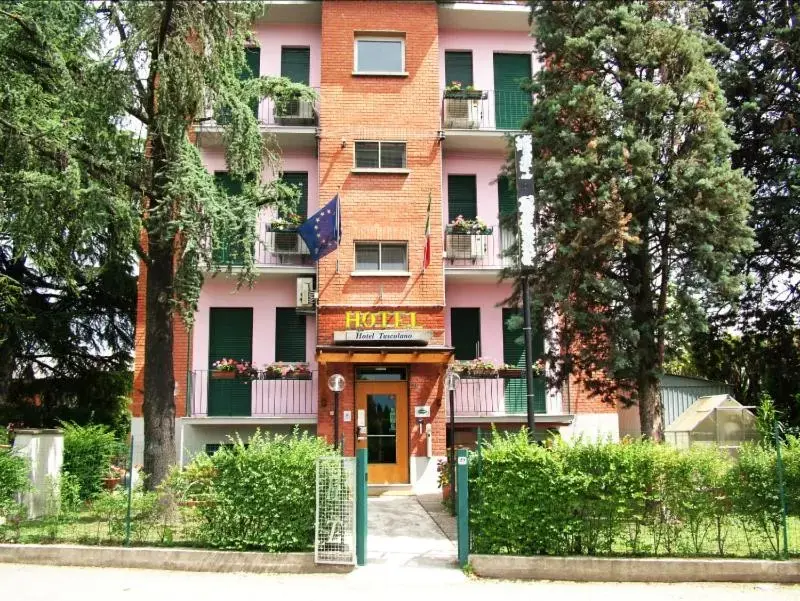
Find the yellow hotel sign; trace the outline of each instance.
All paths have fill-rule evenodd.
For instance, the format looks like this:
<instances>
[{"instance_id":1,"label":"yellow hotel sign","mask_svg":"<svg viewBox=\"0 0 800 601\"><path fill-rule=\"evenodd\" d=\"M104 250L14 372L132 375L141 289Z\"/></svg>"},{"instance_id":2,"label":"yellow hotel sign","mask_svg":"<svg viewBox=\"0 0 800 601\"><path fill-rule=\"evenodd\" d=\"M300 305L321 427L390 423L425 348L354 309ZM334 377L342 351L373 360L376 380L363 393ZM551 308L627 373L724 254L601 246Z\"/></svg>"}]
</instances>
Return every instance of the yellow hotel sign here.
<instances>
[{"instance_id":1,"label":"yellow hotel sign","mask_svg":"<svg viewBox=\"0 0 800 601\"><path fill-rule=\"evenodd\" d=\"M392 329L398 328L409 329L417 328L417 312L389 311L368 312L354 311L347 311L345 314L345 329L371 329L375 328Z\"/></svg>"}]
</instances>

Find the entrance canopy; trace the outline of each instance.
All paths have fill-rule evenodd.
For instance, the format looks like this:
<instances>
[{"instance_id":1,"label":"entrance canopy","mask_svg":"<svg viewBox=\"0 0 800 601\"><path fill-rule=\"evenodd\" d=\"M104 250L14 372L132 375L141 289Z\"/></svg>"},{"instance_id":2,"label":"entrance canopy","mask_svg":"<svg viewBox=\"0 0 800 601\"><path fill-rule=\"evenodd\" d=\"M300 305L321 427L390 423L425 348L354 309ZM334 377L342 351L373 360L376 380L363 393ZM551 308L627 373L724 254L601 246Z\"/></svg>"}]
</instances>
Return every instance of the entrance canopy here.
<instances>
[{"instance_id":1,"label":"entrance canopy","mask_svg":"<svg viewBox=\"0 0 800 601\"><path fill-rule=\"evenodd\" d=\"M385 363L397 364L408 363L448 364L451 360L454 352L453 347L437 346L356 346L322 345L317 347L317 360L318 364L338 363L380 364Z\"/></svg>"}]
</instances>

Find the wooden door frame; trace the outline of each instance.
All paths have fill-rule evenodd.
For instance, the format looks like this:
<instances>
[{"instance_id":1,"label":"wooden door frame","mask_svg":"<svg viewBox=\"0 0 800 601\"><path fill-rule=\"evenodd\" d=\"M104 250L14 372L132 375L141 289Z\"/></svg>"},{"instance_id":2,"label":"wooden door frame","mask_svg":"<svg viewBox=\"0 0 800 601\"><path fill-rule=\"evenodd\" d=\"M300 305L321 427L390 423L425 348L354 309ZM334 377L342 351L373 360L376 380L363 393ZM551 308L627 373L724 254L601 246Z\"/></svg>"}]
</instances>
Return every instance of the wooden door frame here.
<instances>
[{"instance_id":1,"label":"wooden door frame","mask_svg":"<svg viewBox=\"0 0 800 601\"><path fill-rule=\"evenodd\" d=\"M409 390L407 381L360 381L356 383L355 397L356 417L359 409L366 409L366 394L397 394L396 413L396 440L397 464L386 464L368 463L368 484L402 484L410 482L410 468L409 445L410 432L409 419Z\"/></svg>"}]
</instances>

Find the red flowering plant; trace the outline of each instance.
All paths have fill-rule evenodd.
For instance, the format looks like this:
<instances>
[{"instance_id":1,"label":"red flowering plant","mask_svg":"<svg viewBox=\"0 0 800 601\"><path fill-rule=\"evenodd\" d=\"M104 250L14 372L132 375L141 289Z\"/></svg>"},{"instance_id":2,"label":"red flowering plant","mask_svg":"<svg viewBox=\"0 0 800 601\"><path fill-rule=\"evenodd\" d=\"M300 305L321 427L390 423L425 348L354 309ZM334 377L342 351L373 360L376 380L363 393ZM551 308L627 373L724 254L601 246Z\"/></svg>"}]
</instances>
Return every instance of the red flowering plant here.
<instances>
[{"instance_id":1,"label":"red flowering plant","mask_svg":"<svg viewBox=\"0 0 800 601\"><path fill-rule=\"evenodd\" d=\"M237 362L232 359L224 358L215 362L211 365L215 371L228 372L237 372Z\"/></svg>"},{"instance_id":2,"label":"red flowering plant","mask_svg":"<svg viewBox=\"0 0 800 601\"><path fill-rule=\"evenodd\" d=\"M492 234L492 227L488 226L484 220L477 216L474 220L467 219L460 215L447 225L447 232L453 234L470 234L474 235L481 234Z\"/></svg>"},{"instance_id":3,"label":"red flowering plant","mask_svg":"<svg viewBox=\"0 0 800 601\"><path fill-rule=\"evenodd\" d=\"M307 377L311 376L311 371L309 365L306 363L291 363L286 365L283 375L288 378L298 378Z\"/></svg>"}]
</instances>

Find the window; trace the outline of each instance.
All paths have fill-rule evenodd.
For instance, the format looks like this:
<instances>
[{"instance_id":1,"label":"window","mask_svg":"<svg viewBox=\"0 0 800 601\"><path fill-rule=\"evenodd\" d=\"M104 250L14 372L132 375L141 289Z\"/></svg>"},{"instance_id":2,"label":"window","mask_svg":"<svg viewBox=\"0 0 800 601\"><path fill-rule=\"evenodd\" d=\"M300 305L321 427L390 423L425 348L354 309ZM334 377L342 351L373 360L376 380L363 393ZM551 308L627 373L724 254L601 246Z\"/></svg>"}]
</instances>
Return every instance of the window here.
<instances>
[{"instance_id":1,"label":"window","mask_svg":"<svg viewBox=\"0 0 800 601\"><path fill-rule=\"evenodd\" d=\"M519 325L511 323L512 319L518 322L522 321L520 309L508 308L502 308L502 317L503 361L508 364L525 369L525 347L523 341L523 331ZM525 377L505 380L504 385L505 409L507 413L524 413L527 409L527 393ZM534 379L534 412L543 414L546 410L546 385L544 377ZM541 327L534 326L533 337L533 352L535 360L540 358L544 353L544 339Z\"/></svg>"},{"instance_id":2,"label":"window","mask_svg":"<svg viewBox=\"0 0 800 601\"><path fill-rule=\"evenodd\" d=\"M405 40L401 37L372 37L362 36L355 39L355 74L401 75L405 75Z\"/></svg>"},{"instance_id":3,"label":"window","mask_svg":"<svg viewBox=\"0 0 800 601\"><path fill-rule=\"evenodd\" d=\"M310 48L306 47L282 47L281 52L281 76L286 77L294 82L309 85L310 75Z\"/></svg>"},{"instance_id":4,"label":"window","mask_svg":"<svg viewBox=\"0 0 800 601\"><path fill-rule=\"evenodd\" d=\"M253 308L230 308L210 308L209 319L209 369L213 369L213 363L224 358L246 361L252 361L253 335ZM208 399L207 412L208 416L249 416L251 412L251 383L247 381L208 379Z\"/></svg>"},{"instance_id":5,"label":"window","mask_svg":"<svg viewBox=\"0 0 800 601\"><path fill-rule=\"evenodd\" d=\"M300 195L298 200L296 213L306 219L308 210L308 172L284 172L281 177L281 178L285 183L297 186L299 189Z\"/></svg>"},{"instance_id":6,"label":"window","mask_svg":"<svg viewBox=\"0 0 800 601\"><path fill-rule=\"evenodd\" d=\"M477 216L477 202L476 179L476 175L448 175L448 216L450 222L454 221L460 214L464 219L474 220Z\"/></svg>"},{"instance_id":7,"label":"window","mask_svg":"<svg viewBox=\"0 0 800 601\"><path fill-rule=\"evenodd\" d=\"M212 259L215 264L222 265L242 265L244 261L244 246L240 240L217 237L213 239ZM216 187L228 195L238 195L242 194L242 181L235 179L228 172L222 171L218 171L214 173L214 180Z\"/></svg>"},{"instance_id":8,"label":"window","mask_svg":"<svg viewBox=\"0 0 800 601\"><path fill-rule=\"evenodd\" d=\"M387 242L355 242L356 263L355 268L356 272L407 272L408 268L407 259L407 243Z\"/></svg>"},{"instance_id":9,"label":"window","mask_svg":"<svg viewBox=\"0 0 800 601\"><path fill-rule=\"evenodd\" d=\"M275 360L287 362L306 362L306 315L298 314L295 308L276 308L275 341Z\"/></svg>"},{"instance_id":10,"label":"window","mask_svg":"<svg viewBox=\"0 0 800 601\"><path fill-rule=\"evenodd\" d=\"M450 330L451 332L451 342L454 349L454 358L457 360L471 360L480 357L480 308L451 308Z\"/></svg>"},{"instance_id":11,"label":"window","mask_svg":"<svg viewBox=\"0 0 800 601\"><path fill-rule=\"evenodd\" d=\"M377 142L357 141L354 146L355 148L355 169L406 169L406 142Z\"/></svg>"},{"instance_id":12,"label":"window","mask_svg":"<svg viewBox=\"0 0 800 601\"><path fill-rule=\"evenodd\" d=\"M456 80L461 83L463 88L473 85L473 66L472 53L468 51L465 52L445 51L445 86L449 85Z\"/></svg>"}]
</instances>

